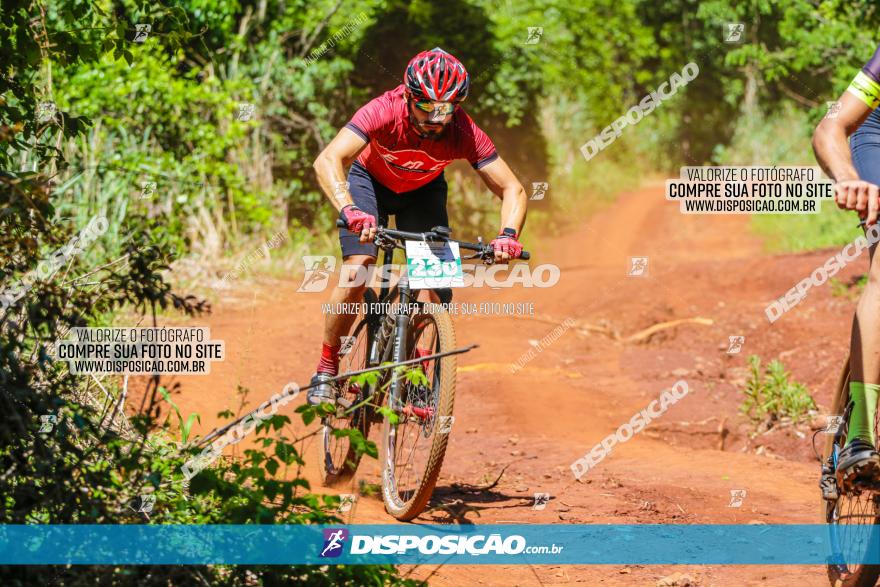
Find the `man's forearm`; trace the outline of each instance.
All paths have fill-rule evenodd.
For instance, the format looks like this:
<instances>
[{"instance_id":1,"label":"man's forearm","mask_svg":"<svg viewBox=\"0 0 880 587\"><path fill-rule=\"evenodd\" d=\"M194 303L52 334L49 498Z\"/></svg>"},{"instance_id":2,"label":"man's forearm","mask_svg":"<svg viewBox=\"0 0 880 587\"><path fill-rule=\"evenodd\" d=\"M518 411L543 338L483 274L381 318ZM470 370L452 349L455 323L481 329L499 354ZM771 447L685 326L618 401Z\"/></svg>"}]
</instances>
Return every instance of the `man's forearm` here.
<instances>
[{"instance_id":1,"label":"man's forearm","mask_svg":"<svg viewBox=\"0 0 880 587\"><path fill-rule=\"evenodd\" d=\"M506 227L514 228L519 236L522 231L526 215L527 201L527 197L525 191L520 184L505 189L502 195L501 225L499 229L499 233Z\"/></svg>"},{"instance_id":2,"label":"man's forearm","mask_svg":"<svg viewBox=\"0 0 880 587\"><path fill-rule=\"evenodd\" d=\"M337 211L348 205L354 204L345 177L342 161L337 158L328 157L321 155L315 160L314 167L320 187Z\"/></svg>"},{"instance_id":3,"label":"man's forearm","mask_svg":"<svg viewBox=\"0 0 880 587\"><path fill-rule=\"evenodd\" d=\"M818 128L813 139L814 152L821 167L830 177L839 182L859 179L859 175L853 164L847 136L844 129L836 124Z\"/></svg>"}]
</instances>

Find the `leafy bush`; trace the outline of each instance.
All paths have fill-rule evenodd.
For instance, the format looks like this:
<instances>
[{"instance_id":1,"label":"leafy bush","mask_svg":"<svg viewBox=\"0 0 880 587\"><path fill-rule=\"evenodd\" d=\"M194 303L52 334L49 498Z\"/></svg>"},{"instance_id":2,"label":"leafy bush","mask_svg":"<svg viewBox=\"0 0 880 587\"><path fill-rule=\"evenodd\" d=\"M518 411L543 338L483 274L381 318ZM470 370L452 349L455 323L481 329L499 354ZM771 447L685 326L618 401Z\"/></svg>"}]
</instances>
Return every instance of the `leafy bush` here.
<instances>
[{"instance_id":1,"label":"leafy bush","mask_svg":"<svg viewBox=\"0 0 880 587\"><path fill-rule=\"evenodd\" d=\"M770 427L787 417L795 424L804 419L810 411L816 409L816 404L804 385L799 383L789 381L790 374L785 370L783 364L777 360L773 360L762 370L760 357L752 354L749 358L750 374L743 392L746 396L740 408L754 423L766 423Z\"/></svg>"},{"instance_id":2,"label":"leafy bush","mask_svg":"<svg viewBox=\"0 0 880 587\"><path fill-rule=\"evenodd\" d=\"M844 282L836 278L832 278L828 281L831 287L831 292L834 297L843 297L854 302L858 300L864 290L868 280L867 274L863 274L852 277L848 282Z\"/></svg>"},{"instance_id":3,"label":"leafy bush","mask_svg":"<svg viewBox=\"0 0 880 587\"><path fill-rule=\"evenodd\" d=\"M150 313L152 308L175 307L191 315L205 309L195 300L174 295L161 275L166 249L150 235L161 234L154 222L133 217L126 249L127 263L108 264L97 272L75 256L66 267L68 276L90 273L90 286L81 286L79 279L37 281L22 299L11 304L0 320L0 406L6 415L0 428L0 468L7 473L0 478L0 494L4 495L0 523L153 523L202 524L331 523L339 521L333 514L339 498L311 494L307 481L300 476L303 461L295 441L276 434L290 418L277 414L257 427L258 448L245 450L241 461L222 462L197 474L186 489L180 467L192 450L181 452L172 438L169 419L159 422L162 399L171 400L156 378L150 380L140 412L126 419L119 390L111 388L112 400L99 402L89 392L88 378L71 375L64 364L53 360L49 348L69 328L93 323L101 315L129 305ZM189 582L208 577L212 584L243 584L246 570L259 578L331 584L389 583L397 580L393 567L311 567L221 568L217 567L137 568L120 573L119 567L75 567L64 571L6 568L3 584L20 584L40 576L70 584L104 582L108 584ZM69 234L62 224L33 221L37 211L51 218L51 206L31 209L21 201L4 200L6 215L2 222L2 245L13 254L4 260L2 275L15 279L45 256L43 247L25 248L30 242L62 242ZM156 497L156 504L148 520L142 520L132 505L148 493ZM56 414L58 425L50 434L39 434L40 415ZM194 417L183 418L178 412L179 430L186 435Z\"/></svg>"},{"instance_id":4,"label":"leafy bush","mask_svg":"<svg viewBox=\"0 0 880 587\"><path fill-rule=\"evenodd\" d=\"M101 196L102 181L109 179L122 185L126 180L106 174L74 180L75 172L57 184L57 172L71 165L64 157L76 140L105 138L86 116L72 117L65 102L47 117L37 120L38 103L53 98L52 86L38 72L54 64L62 70L116 68L122 60L133 61L129 18L150 22L172 52L187 38L185 12L158 2L129 2L108 14L95 3L59 2L34 15L28 11L38 5L13 2L0 8L0 45L5 61L0 81L0 164L0 412L0 524L95 524L162 523L199 524L334 523L338 497L315 495L300 475L302 462L296 442L278 433L289 418L277 415L257 427L258 448L246 450L241 460L222 462L199 473L187 487L180 466L196 451L174 442L170 418L160 419L164 402L171 402L181 432L187 437L194 418L181 416L157 377L151 378L137 407L126 407L126 389L117 378L107 377L96 390L93 378L70 374L65 362L54 360L52 348L71 328L114 323L120 316L149 317L155 326L157 312L174 309L192 317L209 309L195 297L176 295L167 281L168 260L180 252L179 241L162 216L129 209L127 199ZM404 584L392 566L284 566L262 567L198 566L132 566L109 565L60 568L8 566L0 569L2 585L62 584L67 585L271 584L360 585ZM80 253L67 247L92 213L106 217L106 228ZM77 195L80 210L67 196L74 181L95 181ZM119 161L139 166L148 159L127 149ZM173 147L173 128L165 138L149 144L147 150ZM157 501L148 516L136 506L147 494ZM133 136L120 126L108 144ZM48 431L41 425L54 415Z\"/></svg>"}]
</instances>

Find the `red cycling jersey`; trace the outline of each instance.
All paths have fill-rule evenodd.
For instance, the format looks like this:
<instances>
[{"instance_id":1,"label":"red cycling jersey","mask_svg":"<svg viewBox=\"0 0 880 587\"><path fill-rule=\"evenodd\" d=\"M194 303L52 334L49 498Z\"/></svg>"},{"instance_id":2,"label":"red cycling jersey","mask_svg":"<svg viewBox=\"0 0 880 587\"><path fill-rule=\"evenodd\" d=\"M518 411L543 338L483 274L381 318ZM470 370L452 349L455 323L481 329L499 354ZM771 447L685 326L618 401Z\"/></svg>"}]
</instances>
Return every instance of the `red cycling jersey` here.
<instances>
[{"instance_id":1,"label":"red cycling jersey","mask_svg":"<svg viewBox=\"0 0 880 587\"><path fill-rule=\"evenodd\" d=\"M422 139L409 119L403 84L369 102L358 110L346 126L369 143L356 160L378 181L396 193L412 191L432 181L455 159L467 159L476 170L498 158L494 144L461 107L457 108L443 135L437 139Z\"/></svg>"}]
</instances>

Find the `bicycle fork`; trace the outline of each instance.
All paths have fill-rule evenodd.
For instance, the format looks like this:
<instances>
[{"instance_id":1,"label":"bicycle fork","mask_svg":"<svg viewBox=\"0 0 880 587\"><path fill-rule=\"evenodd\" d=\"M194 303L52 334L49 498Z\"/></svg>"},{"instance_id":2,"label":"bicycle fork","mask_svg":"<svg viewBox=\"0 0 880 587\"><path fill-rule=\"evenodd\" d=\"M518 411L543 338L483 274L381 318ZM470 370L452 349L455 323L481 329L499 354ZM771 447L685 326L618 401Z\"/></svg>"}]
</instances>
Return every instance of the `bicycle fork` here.
<instances>
[{"instance_id":1,"label":"bicycle fork","mask_svg":"<svg viewBox=\"0 0 880 587\"><path fill-rule=\"evenodd\" d=\"M840 425L835 432L833 440L831 453L822 464L822 469L820 480L820 487L822 494L824 500L831 502L836 502L840 497L841 488L837 476L837 466L841 445L846 443L840 441L845 437L846 426ZM844 411L842 417L842 421L848 423L851 415L853 404L849 402Z\"/></svg>"},{"instance_id":2,"label":"bicycle fork","mask_svg":"<svg viewBox=\"0 0 880 587\"><path fill-rule=\"evenodd\" d=\"M394 340L391 359L395 362L401 362L406 360L407 352L406 345L409 323L409 308L411 300L411 292L409 286L408 276L404 275L399 280L400 302L400 312L395 316L394 335ZM402 408L402 403L400 395L402 378L397 369L393 369L391 374L389 407L396 412L400 412Z\"/></svg>"},{"instance_id":3,"label":"bicycle fork","mask_svg":"<svg viewBox=\"0 0 880 587\"><path fill-rule=\"evenodd\" d=\"M408 277L404 274L399 281L400 301L400 311L394 317L394 326L392 354L392 362L403 362L406 358L406 346L408 323L408 311L410 296ZM383 468L383 490L386 495L386 499L396 500L395 475L395 459L397 427L386 421L386 429L385 464ZM400 397L402 385L402 379L397 368L391 370L387 405L396 414L401 414L403 407Z\"/></svg>"}]
</instances>

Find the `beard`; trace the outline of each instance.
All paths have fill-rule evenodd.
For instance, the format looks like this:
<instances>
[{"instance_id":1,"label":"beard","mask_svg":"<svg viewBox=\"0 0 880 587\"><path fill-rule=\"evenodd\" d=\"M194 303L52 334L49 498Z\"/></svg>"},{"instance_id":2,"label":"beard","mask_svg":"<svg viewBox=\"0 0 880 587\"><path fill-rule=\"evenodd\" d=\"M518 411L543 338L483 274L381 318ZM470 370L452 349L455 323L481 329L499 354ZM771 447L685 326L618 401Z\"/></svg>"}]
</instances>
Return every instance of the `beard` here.
<instances>
[{"instance_id":1,"label":"beard","mask_svg":"<svg viewBox=\"0 0 880 587\"><path fill-rule=\"evenodd\" d=\"M446 130L447 125L439 124L432 126L426 126L426 123L419 123L411 113L410 115L410 121L415 129L416 132L421 138L431 140L438 140L442 138Z\"/></svg>"},{"instance_id":2,"label":"beard","mask_svg":"<svg viewBox=\"0 0 880 587\"><path fill-rule=\"evenodd\" d=\"M430 128L420 125L419 126L420 133L423 138L433 140L437 140L441 138L446 131L445 125L438 128Z\"/></svg>"}]
</instances>

